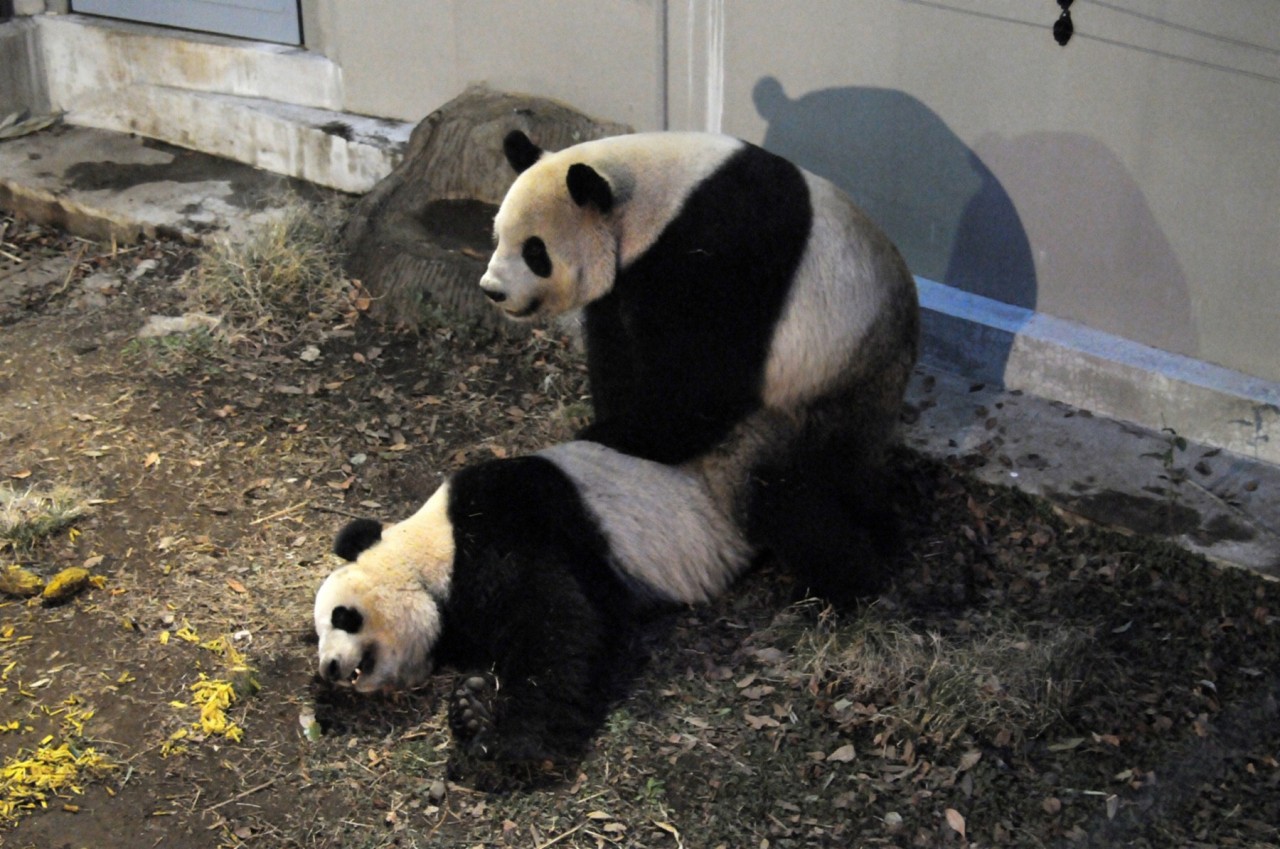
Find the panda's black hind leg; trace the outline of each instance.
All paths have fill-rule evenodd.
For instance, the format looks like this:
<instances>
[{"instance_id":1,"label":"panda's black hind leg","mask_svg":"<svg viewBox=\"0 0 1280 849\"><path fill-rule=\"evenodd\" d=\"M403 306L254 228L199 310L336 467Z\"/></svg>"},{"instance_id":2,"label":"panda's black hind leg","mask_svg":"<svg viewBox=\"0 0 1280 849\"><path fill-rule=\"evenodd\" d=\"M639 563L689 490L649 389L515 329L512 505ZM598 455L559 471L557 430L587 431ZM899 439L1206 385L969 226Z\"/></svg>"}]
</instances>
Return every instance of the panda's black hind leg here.
<instances>
[{"instance_id":1,"label":"panda's black hind leg","mask_svg":"<svg viewBox=\"0 0 1280 849\"><path fill-rule=\"evenodd\" d=\"M888 583L899 539L898 516L889 503L876 497L884 493L862 480L863 487L810 470L810 473L772 482L758 497L752 511L752 535L760 546L771 552L796 579L798 595L819 598L844 608L881 592Z\"/></svg>"}]
</instances>

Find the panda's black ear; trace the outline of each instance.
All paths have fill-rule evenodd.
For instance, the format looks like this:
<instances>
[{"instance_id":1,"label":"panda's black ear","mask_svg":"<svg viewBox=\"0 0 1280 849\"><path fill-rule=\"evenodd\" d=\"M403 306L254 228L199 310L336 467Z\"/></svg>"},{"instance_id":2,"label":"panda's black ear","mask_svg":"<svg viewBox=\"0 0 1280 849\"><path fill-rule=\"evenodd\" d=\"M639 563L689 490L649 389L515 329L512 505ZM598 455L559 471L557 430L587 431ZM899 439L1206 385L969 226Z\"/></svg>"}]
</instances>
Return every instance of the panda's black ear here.
<instances>
[{"instance_id":1,"label":"panda's black ear","mask_svg":"<svg viewBox=\"0 0 1280 849\"><path fill-rule=\"evenodd\" d=\"M382 525L377 521L370 519L356 519L345 526L336 537L333 550L336 555L347 561L354 561L363 552L381 539Z\"/></svg>"},{"instance_id":2,"label":"panda's black ear","mask_svg":"<svg viewBox=\"0 0 1280 849\"><path fill-rule=\"evenodd\" d=\"M507 160L517 174L521 173L535 163L542 156L543 151L538 147L520 130L514 130L505 137L503 143L503 150Z\"/></svg>"},{"instance_id":3,"label":"panda's black ear","mask_svg":"<svg viewBox=\"0 0 1280 849\"><path fill-rule=\"evenodd\" d=\"M569 167L566 179L568 189L572 198L578 206L584 206L589 203L597 207L601 213L609 213L613 204L613 192L607 181L592 167L583 163L575 163Z\"/></svg>"},{"instance_id":4,"label":"panda's black ear","mask_svg":"<svg viewBox=\"0 0 1280 849\"><path fill-rule=\"evenodd\" d=\"M331 624L333 628L353 634L359 633L363 624L363 617L358 609L344 606L336 606L331 613Z\"/></svg>"}]
</instances>

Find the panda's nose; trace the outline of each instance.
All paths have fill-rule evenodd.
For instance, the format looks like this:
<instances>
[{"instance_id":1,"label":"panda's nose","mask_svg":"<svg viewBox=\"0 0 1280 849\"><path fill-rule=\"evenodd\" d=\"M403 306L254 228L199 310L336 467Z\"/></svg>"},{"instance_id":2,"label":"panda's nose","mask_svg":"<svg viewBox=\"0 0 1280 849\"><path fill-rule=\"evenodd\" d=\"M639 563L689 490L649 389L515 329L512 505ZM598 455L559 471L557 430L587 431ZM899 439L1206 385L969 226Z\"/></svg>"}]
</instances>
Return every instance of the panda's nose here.
<instances>
[{"instance_id":1,"label":"panda's nose","mask_svg":"<svg viewBox=\"0 0 1280 849\"><path fill-rule=\"evenodd\" d=\"M492 301L496 303L501 303L507 299L507 295L503 292L499 290L491 290L486 288L482 290L486 296Z\"/></svg>"},{"instance_id":2,"label":"panda's nose","mask_svg":"<svg viewBox=\"0 0 1280 849\"><path fill-rule=\"evenodd\" d=\"M325 669L326 678L331 681L336 681L339 679L341 672L339 664L336 659L331 659Z\"/></svg>"}]
</instances>

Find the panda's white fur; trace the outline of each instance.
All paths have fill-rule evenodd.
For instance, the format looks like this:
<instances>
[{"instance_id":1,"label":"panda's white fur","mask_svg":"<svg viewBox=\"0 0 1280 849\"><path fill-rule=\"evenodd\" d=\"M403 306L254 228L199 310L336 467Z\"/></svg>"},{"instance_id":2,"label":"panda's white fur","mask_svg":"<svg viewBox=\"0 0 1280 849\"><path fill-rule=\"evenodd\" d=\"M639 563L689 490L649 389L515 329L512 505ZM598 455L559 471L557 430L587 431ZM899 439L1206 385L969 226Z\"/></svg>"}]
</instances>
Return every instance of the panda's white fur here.
<instances>
[{"instance_id":1,"label":"panda's white fur","mask_svg":"<svg viewBox=\"0 0 1280 849\"><path fill-rule=\"evenodd\" d=\"M741 141L727 136L673 132L623 135L583 143L558 152L545 152L535 165L518 175L495 216L496 248L480 284L485 293L502 295L500 308L515 319L556 316L597 299L609 291L619 267L625 267L648 248L677 213L689 192L743 145ZM606 217L575 203L565 191L566 173L576 163L590 164L606 176L618 205L625 208L625 214ZM532 274L520 254L525 235L542 232L574 234L574 238L555 239L553 258L556 274L549 282Z\"/></svg>"},{"instance_id":2,"label":"panda's white fur","mask_svg":"<svg viewBox=\"0 0 1280 849\"><path fill-rule=\"evenodd\" d=\"M322 674L336 684L350 685L362 692L416 686L430 674L430 650L440 635L441 619L438 600L448 598L455 547L448 516L449 485L446 481L414 515L383 530L380 541L362 552L357 560L334 571L321 586L315 599L314 616ZM359 612L363 625L354 633L335 626L333 612L341 606ZM360 667L372 656L374 668L365 675Z\"/></svg>"},{"instance_id":3,"label":"panda's white fur","mask_svg":"<svg viewBox=\"0 0 1280 849\"><path fill-rule=\"evenodd\" d=\"M504 522L532 521L552 526L561 521L571 534L598 533L606 541L606 564L641 603L699 603L719 594L748 565L753 552L729 511L697 471L640 460L591 442L575 441L533 454L547 462L570 482L591 527L576 529L574 512L555 502L507 504L488 494L463 517L451 511L454 489L461 486L466 497L474 481L512 461L493 461L447 481L413 516L383 529L379 538L325 580L315 597L314 620L319 642L319 674L334 684L368 692L419 685L432 671L434 650L446 625L442 612L457 585L478 579L454 538L464 532L473 543L478 532L470 522L491 522L503 511L520 511L521 517L507 516ZM360 617L355 631L339 627L336 611ZM535 465L533 474L546 474L545 467Z\"/></svg>"},{"instance_id":4,"label":"panda's white fur","mask_svg":"<svg viewBox=\"0 0 1280 849\"><path fill-rule=\"evenodd\" d=\"M546 449L537 454L550 460L574 482L585 505L609 543L614 566L640 594L659 602L693 604L709 601L723 591L748 563L752 552L730 512L733 503L716 498L705 477L688 468L642 461L592 442L576 441Z\"/></svg>"},{"instance_id":5,"label":"panda's white fur","mask_svg":"<svg viewBox=\"0 0 1280 849\"><path fill-rule=\"evenodd\" d=\"M762 391L764 405L787 410L805 404L837 384L856 362L874 319L883 313L892 297L902 297L891 285L831 285L832 280L901 281L901 259L866 216L847 196L825 179L805 173L815 214L813 228L770 346Z\"/></svg>"}]
</instances>

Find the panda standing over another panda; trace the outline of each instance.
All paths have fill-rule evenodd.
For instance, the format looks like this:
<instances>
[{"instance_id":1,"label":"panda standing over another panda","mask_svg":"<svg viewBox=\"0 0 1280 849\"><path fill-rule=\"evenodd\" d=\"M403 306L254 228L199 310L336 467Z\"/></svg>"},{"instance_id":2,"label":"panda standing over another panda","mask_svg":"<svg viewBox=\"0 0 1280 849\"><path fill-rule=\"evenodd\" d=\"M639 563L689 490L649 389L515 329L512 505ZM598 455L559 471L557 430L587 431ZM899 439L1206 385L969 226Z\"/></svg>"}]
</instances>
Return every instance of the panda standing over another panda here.
<instances>
[{"instance_id":1,"label":"panda standing over another panda","mask_svg":"<svg viewBox=\"0 0 1280 849\"><path fill-rule=\"evenodd\" d=\"M834 186L761 149L728 137L686 133L642 134L599 140L546 155L518 131L505 140L506 157L519 173L494 220L498 245L481 284L488 297L514 319L547 317L582 309L595 420L579 439L529 456L481 463L456 473L414 516L392 526L358 519L340 532L334 551L350 562L327 577L314 602L320 674L333 684L367 692L420 684L439 663L462 672L449 701L449 724L466 755L505 762L537 761L577 753L602 722L609 703L609 682L633 627L650 606L704 602L721 591L765 549L795 571L801 589L840 603L877 590L893 522L880 475L918 348L918 308L913 281L894 245Z\"/></svg>"},{"instance_id":2,"label":"panda standing over another panda","mask_svg":"<svg viewBox=\"0 0 1280 849\"><path fill-rule=\"evenodd\" d=\"M905 389L917 356L919 321L915 283L895 246L836 186L756 146L729 137L698 133L640 133L587 142L553 153L544 152L518 130L504 141L505 156L518 174L495 216L496 249L480 284L485 294L513 320L555 316L581 308L596 421L578 436L657 463L690 464L726 493L753 540L772 552L798 576L802 590L842 603L876 591L882 585L896 522L885 496L884 453L896 429ZM740 451L733 428L764 410L781 423L772 437Z\"/></svg>"}]
</instances>

